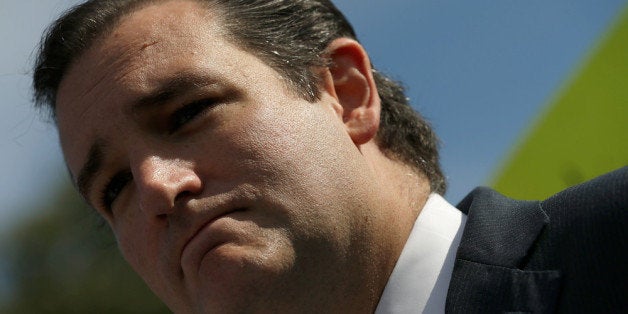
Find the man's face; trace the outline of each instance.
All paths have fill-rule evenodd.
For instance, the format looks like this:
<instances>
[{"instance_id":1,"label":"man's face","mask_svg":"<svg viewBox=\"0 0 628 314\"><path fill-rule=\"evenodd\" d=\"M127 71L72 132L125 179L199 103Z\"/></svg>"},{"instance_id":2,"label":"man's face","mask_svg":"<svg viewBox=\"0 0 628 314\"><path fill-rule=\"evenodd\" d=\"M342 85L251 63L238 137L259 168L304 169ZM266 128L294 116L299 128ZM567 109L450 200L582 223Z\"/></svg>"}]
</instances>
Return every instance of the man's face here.
<instances>
[{"instance_id":1,"label":"man's face","mask_svg":"<svg viewBox=\"0 0 628 314\"><path fill-rule=\"evenodd\" d=\"M154 291L176 312L251 310L255 308L286 310L291 302L304 305L321 290L329 294L350 280L373 241L369 226L373 207L378 205L367 164L347 133L334 96L324 92L319 102L309 103L290 91L278 73L258 59L225 39L214 15L192 2L173 1L145 7L123 19L113 31L95 44L73 64L61 84L57 100L57 115L62 147L70 170L85 197L107 220L116 236L123 255Z\"/></svg>"}]
</instances>

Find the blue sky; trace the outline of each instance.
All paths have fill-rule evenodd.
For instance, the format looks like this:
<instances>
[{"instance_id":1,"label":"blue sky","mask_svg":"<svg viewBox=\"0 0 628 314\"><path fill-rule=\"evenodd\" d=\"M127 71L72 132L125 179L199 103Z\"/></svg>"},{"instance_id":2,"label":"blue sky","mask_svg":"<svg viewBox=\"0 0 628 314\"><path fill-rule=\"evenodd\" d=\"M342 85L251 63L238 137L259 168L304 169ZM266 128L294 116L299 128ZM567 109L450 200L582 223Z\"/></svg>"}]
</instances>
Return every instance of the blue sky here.
<instances>
[{"instance_id":1,"label":"blue sky","mask_svg":"<svg viewBox=\"0 0 628 314\"><path fill-rule=\"evenodd\" d=\"M455 203L474 187L488 180L539 113L586 57L628 0L485 1L357 0L337 0L337 4L347 15L370 54L373 62L380 70L403 82L415 107L431 120L442 141L442 163L450 184L446 198ZM67 181L54 127L43 122L31 106L29 93L31 66L34 48L44 27L58 14L77 1L65 0L0 0L0 37L4 45L0 52L0 141L2 174L0 178L0 233L21 218L39 213L35 205L44 201L51 191L50 186Z\"/></svg>"}]
</instances>

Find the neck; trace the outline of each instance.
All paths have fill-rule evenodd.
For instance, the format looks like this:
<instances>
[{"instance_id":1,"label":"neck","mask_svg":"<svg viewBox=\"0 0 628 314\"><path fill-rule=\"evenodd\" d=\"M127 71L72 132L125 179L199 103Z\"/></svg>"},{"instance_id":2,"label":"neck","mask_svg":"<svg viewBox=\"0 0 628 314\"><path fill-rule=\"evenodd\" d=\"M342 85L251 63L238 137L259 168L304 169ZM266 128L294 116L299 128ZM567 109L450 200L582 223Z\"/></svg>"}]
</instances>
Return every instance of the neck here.
<instances>
[{"instance_id":1,"label":"neck","mask_svg":"<svg viewBox=\"0 0 628 314\"><path fill-rule=\"evenodd\" d=\"M368 270L368 276L363 276L369 280L368 284L372 287L369 292L371 300L369 311L374 312L384 289L409 236L415 221L423 208L430 194L430 186L427 177L411 166L389 158L382 153L378 147L364 147L360 150L370 163L376 188L381 199L379 208L373 215L373 238L368 239L370 254L365 254L370 257L365 266Z\"/></svg>"}]
</instances>

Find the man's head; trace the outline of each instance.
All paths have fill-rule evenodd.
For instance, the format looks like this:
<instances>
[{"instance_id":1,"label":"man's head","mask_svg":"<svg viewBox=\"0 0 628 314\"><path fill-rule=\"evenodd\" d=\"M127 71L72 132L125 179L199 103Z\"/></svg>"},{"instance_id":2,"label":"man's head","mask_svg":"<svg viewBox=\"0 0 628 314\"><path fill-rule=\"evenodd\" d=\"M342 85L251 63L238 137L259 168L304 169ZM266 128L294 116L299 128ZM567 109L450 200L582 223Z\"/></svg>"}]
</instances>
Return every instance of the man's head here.
<instances>
[{"instance_id":1,"label":"man's head","mask_svg":"<svg viewBox=\"0 0 628 314\"><path fill-rule=\"evenodd\" d=\"M268 310L278 312L307 308L317 311L373 310L427 192L434 173L439 174L434 138L427 124L412 114L399 87L373 72L366 54L342 16L327 1L96 1L77 9L56 25L45 43L34 78L39 100L48 102L55 115L68 167L83 197L106 218L117 238L123 255L148 284L175 312ZM433 155L404 155L404 150L417 142L419 152L433 150ZM425 129L417 138L401 138ZM386 97L380 108L380 95L397 90ZM436 170L424 170L434 159ZM299 27L285 31L294 21Z\"/></svg>"},{"instance_id":2,"label":"man's head","mask_svg":"<svg viewBox=\"0 0 628 314\"><path fill-rule=\"evenodd\" d=\"M247 51L257 56L281 74L294 91L311 101L319 97L319 78L313 68L329 65L326 50L331 40L342 37L356 38L353 28L338 9L329 0L300 0L296 1L258 0L241 1L221 0L196 0L211 9L215 10L221 15L226 37ZM76 7L53 25L44 39L35 69L34 81L35 99L40 106L49 108L55 117L56 99L58 86L68 68L94 41L111 30L120 18L142 6L163 0L102 0L89 2ZM377 137L378 145L387 155L412 165L428 177L432 192L445 194L446 182L439 164L438 141L428 122L411 108L401 86L381 73L374 70L373 74L382 104L380 127Z\"/></svg>"}]
</instances>

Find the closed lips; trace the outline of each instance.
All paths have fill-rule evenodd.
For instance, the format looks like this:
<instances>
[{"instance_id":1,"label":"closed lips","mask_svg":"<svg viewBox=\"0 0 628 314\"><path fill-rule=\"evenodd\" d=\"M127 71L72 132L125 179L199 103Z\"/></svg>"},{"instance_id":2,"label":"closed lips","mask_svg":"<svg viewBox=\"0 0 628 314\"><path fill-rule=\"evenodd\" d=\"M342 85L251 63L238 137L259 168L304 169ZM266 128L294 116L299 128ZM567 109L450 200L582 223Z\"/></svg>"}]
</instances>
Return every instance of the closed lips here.
<instances>
[{"instance_id":1,"label":"closed lips","mask_svg":"<svg viewBox=\"0 0 628 314\"><path fill-rule=\"evenodd\" d=\"M221 244L229 240L230 236L230 232L227 232L223 227L226 225L218 220L237 212L241 212L247 210L244 208L237 208L235 209L226 211L209 218L209 221L201 225L189 239L183 247L181 257L181 265L184 269L198 264L206 254Z\"/></svg>"}]
</instances>

